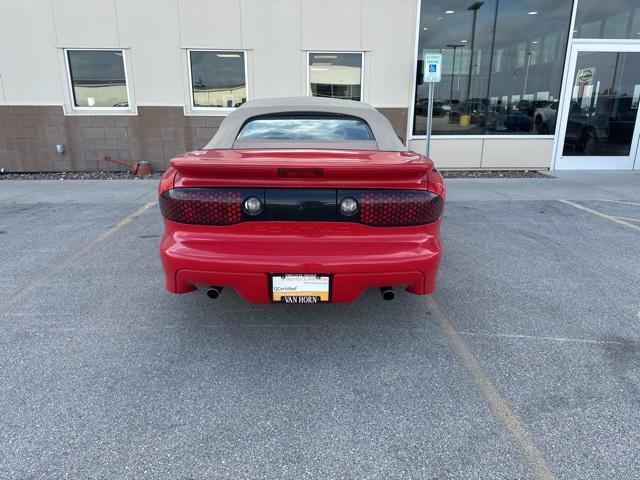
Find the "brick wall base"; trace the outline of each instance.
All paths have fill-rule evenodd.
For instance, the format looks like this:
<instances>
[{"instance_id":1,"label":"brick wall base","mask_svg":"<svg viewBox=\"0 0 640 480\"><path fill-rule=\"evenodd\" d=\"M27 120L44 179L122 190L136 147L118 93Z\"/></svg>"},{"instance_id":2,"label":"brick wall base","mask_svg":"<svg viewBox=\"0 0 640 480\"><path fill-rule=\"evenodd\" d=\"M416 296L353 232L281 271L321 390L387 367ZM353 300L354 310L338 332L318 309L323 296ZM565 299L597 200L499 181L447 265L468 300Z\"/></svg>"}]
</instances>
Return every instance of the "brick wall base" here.
<instances>
[{"instance_id":1,"label":"brick wall base","mask_svg":"<svg viewBox=\"0 0 640 480\"><path fill-rule=\"evenodd\" d=\"M169 158L185 151L201 148L212 138L224 117L220 116L184 116L183 107L139 106L137 116L111 115L65 116L61 106L0 106L0 168L12 172L122 170L118 165L102 160L106 154L115 159L133 162L147 159L155 170L166 170ZM406 138L407 108L380 108L381 113L388 117L400 137ZM61 156L56 153L56 144L65 145L65 153Z\"/></svg>"}]
</instances>

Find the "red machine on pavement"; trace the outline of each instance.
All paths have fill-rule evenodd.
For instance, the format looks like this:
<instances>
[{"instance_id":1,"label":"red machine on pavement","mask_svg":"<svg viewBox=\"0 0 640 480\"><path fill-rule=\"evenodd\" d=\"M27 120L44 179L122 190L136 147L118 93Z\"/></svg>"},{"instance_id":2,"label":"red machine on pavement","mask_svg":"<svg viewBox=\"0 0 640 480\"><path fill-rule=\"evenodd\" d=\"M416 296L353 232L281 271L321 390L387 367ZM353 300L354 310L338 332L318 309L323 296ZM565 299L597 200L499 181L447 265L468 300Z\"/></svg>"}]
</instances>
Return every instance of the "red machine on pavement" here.
<instances>
[{"instance_id":1,"label":"red machine on pavement","mask_svg":"<svg viewBox=\"0 0 640 480\"><path fill-rule=\"evenodd\" d=\"M168 291L182 294L203 286L213 299L225 288L234 288L242 298L252 302L314 303L354 301L366 288L380 288L385 299L394 298L393 287L403 287L413 294L428 294L434 291L441 254L440 227L445 192L443 179L430 160L421 155L407 151L384 116L369 105L359 102L307 97L248 101L225 119L212 141L202 150L190 152L173 159L158 188L165 229L160 249Z\"/></svg>"}]
</instances>

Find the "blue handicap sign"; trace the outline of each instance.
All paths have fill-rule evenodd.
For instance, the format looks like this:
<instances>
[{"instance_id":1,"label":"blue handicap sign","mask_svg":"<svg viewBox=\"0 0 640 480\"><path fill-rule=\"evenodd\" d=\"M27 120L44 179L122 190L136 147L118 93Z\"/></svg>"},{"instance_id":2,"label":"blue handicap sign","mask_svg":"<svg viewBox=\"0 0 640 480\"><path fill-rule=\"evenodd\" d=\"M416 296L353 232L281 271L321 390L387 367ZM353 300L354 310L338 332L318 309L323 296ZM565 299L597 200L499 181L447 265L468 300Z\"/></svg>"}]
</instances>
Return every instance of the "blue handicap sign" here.
<instances>
[{"instance_id":1,"label":"blue handicap sign","mask_svg":"<svg viewBox=\"0 0 640 480\"><path fill-rule=\"evenodd\" d=\"M424 82L431 83L441 82L441 76L442 54L436 54L426 53L424 56Z\"/></svg>"}]
</instances>

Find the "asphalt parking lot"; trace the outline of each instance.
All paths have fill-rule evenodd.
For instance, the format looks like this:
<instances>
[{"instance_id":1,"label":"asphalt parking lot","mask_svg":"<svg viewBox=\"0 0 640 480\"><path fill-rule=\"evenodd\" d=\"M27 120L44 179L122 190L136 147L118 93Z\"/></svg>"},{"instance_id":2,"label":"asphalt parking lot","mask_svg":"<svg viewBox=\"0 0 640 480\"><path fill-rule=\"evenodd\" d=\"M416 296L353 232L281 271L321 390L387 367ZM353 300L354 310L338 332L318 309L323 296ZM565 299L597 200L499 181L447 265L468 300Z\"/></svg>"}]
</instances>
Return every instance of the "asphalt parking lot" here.
<instances>
[{"instance_id":1,"label":"asphalt parking lot","mask_svg":"<svg viewBox=\"0 0 640 480\"><path fill-rule=\"evenodd\" d=\"M0 181L0 479L40 478L403 479L565 479L640 478L640 173L565 173L554 179L450 179L443 234L446 249L437 292L427 299L403 293L387 303L373 290L353 304L317 306L251 305L226 290L218 301L211 301L201 292L177 297L164 292L157 252L161 223L155 200L155 181Z\"/></svg>"}]
</instances>

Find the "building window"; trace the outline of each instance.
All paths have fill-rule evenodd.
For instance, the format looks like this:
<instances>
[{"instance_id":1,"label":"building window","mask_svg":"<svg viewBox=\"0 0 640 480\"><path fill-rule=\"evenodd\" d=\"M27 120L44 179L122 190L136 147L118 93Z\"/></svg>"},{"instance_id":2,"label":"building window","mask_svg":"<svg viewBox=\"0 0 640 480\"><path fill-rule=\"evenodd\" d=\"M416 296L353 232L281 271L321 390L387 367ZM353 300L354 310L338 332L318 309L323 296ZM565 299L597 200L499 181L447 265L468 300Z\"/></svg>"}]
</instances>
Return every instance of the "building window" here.
<instances>
[{"instance_id":1,"label":"building window","mask_svg":"<svg viewBox=\"0 0 640 480\"><path fill-rule=\"evenodd\" d=\"M130 109L129 95L127 85L124 50L66 50L67 61L72 97L72 101L74 109Z\"/></svg>"},{"instance_id":2,"label":"building window","mask_svg":"<svg viewBox=\"0 0 640 480\"><path fill-rule=\"evenodd\" d=\"M191 92L192 109L212 109L219 108L226 109L238 107L247 100L246 68L245 51L225 51L191 50L188 52Z\"/></svg>"},{"instance_id":3,"label":"building window","mask_svg":"<svg viewBox=\"0 0 640 480\"><path fill-rule=\"evenodd\" d=\"M621 0L606 2L599 0L580 0L577 7L574 31L574 38L611 39L640 39L640 7L637 0Z\"/></svg>"},{"instance_id":4,"label":"building window","mask_svg":"<svg viewBox=\"0 0 640 480\"><path fill-rule=\"evenodd\" d=\"M426 112L428 101L428 84L422 82L423 57L427 53L439 53L443 54L442 81L435 86L433 135L554 134L555 114L561 86L572 10L571 1L539 0L534 3L517 0L487 0L483 1L463 0L422 0L418 44L416 90L413 123L413 135L424 135L426 131Z\"/></svg>"},{"instance_id":5,"label":"building window","mask_svg":"<svg viewBox=\"0 0 640 480\"><path fill-rule=\"evenodd\" d=\"M362 100L362 89L363 53L309 52L308 57L309 94L313 96L354 100L358 101Z\"/></svg>"}]
</instances>

